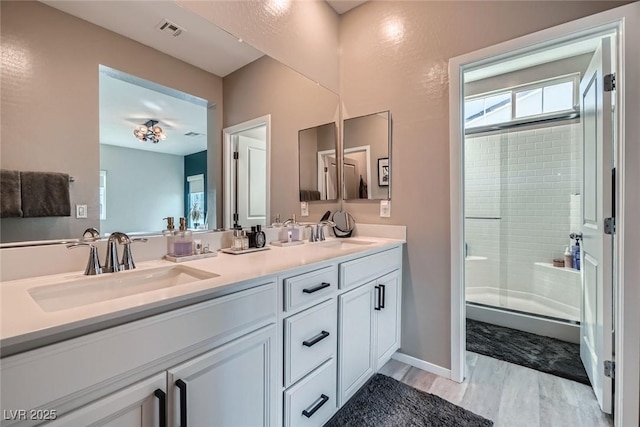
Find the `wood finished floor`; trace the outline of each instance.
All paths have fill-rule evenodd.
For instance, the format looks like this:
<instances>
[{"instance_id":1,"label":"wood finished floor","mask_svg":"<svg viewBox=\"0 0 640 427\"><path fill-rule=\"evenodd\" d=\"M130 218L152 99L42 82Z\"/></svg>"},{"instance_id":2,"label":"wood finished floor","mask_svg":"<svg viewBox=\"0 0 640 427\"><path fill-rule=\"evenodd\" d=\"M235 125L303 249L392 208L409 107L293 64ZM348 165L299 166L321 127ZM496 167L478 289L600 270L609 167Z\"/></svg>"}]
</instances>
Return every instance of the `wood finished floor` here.
<instances>
[{"instance_id":1,"label":"wood finished floor","mask_svg":"<svg viewBox=\"0 0 640 427\"><path fill-rule=\"evenodd\" d=\"M613 419L601 412L593 392L589 386L517 365L467 351L467 378L460 384L395 360L389 361L380 372L421 390L437 395L453 403L494 421L494 427L613 427Z\"/></svg>"}]
</instances>

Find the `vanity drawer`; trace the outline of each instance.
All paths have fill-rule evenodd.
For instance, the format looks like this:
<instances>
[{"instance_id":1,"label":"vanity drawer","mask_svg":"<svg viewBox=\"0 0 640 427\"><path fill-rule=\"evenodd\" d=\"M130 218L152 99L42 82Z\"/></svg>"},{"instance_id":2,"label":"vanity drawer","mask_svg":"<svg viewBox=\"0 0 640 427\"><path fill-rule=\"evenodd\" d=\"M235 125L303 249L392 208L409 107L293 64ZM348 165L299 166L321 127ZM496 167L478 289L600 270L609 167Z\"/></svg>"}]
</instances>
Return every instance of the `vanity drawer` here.
<instances>
[{"instance_id":1,"label":"vanity drawer","mask_svg":"<svg viewBox=\"0 0 640 427\"><path fill-rule=\"evenodd\" d=\"M284 359L285 387L294 383L328 359L336 355L337 317L337 305L335 299L315 306L284 320Z\"/></svg>"},{"instance_id":2,"label":"vanity drawer","mask_svg":"<svg viewBox=\"0 0 640 427\"><path fill-rule=\"evenodd\" d=\"M333 293L337 288L338 279L336 266L332 265L321 269L284 279L284 310L289 311L321 299Z\"/></svg>"},{"instance_id":3,"label":"vanity drawer","mask_svg":"<svg viewBox=\"0 0 640 427\"><path fill-rule=\"evenodd\" d=\"M336 409L336 366L335 359L332 358L297 384L285 392L284 427L311 427L322 426L334 413Z\"/></svg>"},{"instance_id":4,"label":"vanity drawer","mask_svg":"<svg viewBox=\"0 0 640 427\"><path fill-rule=\"evenodd\" d=\"M340 264L339 271L340 278L339 285L342 290L360 285L386 274L400 267L402 259L402 254L401 247L397 247L389 250L346 262Z\"/></svg>"}]
</instances>

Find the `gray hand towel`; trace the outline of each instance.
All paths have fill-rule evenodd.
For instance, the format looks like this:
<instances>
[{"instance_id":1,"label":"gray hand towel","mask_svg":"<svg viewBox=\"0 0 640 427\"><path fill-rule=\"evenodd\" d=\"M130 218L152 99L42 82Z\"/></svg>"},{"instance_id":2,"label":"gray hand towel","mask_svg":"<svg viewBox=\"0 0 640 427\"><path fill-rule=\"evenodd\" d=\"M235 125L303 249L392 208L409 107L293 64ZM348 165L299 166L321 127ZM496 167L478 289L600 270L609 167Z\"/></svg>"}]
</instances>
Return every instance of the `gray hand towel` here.
<instances>
[{"instance_id":1,"label":"gray hand towel","mask_svg":"<svg viewBox=\"0 0 640 427\"><path fill-rule=\"evenodd\" d=\"M24 217L70 216L71 210L70 203L69 180L69 175L64 173L48 172L21 172L22 208Z\"/></svg>"},{"instance_id":2,"label":"gray hand towel","mask_svg":"<svg viewBox=\"0 0 640 427\"><path fill-rule=\"evenodd\" d=\"M21 196L20 171L7 170L3 169L0 172L0 217L4 218L9 217L22 217L23 213L21 207Z\"/></svg>"}]
</instances>

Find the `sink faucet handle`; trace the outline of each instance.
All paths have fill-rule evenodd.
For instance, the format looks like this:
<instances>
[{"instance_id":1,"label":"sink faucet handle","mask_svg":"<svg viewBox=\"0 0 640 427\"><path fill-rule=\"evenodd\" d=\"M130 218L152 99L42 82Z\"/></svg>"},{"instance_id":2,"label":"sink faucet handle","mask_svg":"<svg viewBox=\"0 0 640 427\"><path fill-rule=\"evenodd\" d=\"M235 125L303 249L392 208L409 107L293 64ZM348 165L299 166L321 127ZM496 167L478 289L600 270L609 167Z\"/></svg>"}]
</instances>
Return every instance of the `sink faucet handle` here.
<instances>
[{"instance_id":1,"label":"sink faucet handle","mask_svg":"<svg viewBox=\"0 0 640 427\"><path fill-rule=\"evenodd\" d=\"M148 239L146 238L135 238L130 240L130 242L124 244L124 248L121 266L123 270L131 270L136 268L133 258L131 248L131 243L146 243Z\"/></svg>"},{"instance_id":2,"label":"sink faucet handle","mask_svg":"<svg viewBox=\"0 0 640 427\"><path fill-rule=\"evenodd\" d=\"M102 273L102 268L99 260L97 247L92 243L77 242L77 243L68 244L66 248L71 249L88 246L90 249L89 259L84 273L86 275L96 275Z\"/></svg>"}]
</instances>

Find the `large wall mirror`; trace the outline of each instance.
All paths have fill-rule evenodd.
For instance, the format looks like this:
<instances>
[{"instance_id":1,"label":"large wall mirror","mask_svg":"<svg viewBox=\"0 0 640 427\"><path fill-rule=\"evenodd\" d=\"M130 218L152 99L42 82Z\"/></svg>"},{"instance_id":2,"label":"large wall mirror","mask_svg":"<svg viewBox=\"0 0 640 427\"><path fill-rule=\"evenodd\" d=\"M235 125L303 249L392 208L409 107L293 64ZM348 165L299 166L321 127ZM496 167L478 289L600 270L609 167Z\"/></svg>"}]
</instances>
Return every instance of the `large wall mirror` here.
<instances>
[{"instance_id":1,"label":"large wall mirror","mask_svg":"<svg viewBox=\"0 0 640 427\"><path fill-rule=\"evenodd\" d=\"M391 175L390 149L391 145L391 116L388 111L343 120L343 199L348 200L360 199L371 200L382 200L390 198Z\"/></svg>"},{"instance_id":2,"label":"large wall mirror","mask_svg":"<svg viewBox=\"0 0 640 427\"><path fill-rule=\"evenodd\" d=\"M299 201L319 201L334 200L338 198L337 136L336 125L334 122L298 131L299 157Z\"/></svg>"},{"instance_id":3,"label":"large wall mirror","mask_svg":"<svg viewBox=\"0 0 640 427\"><path fill-rule=\"evenodd\" d=\"M270 177L270 212L265 212L265 223L270 224L276 212L286 216L299 206L297 183L289 178L298 172L290 154L297 151L299 130L338 120L339 96L236 38L174 2L156 2L151 10L144 2L23 2L0 2L2 42L2 170L66 172L75 179L70 185L71 216L32 218L1 218L0 243L77 239L87 227L96 227L104 234L114 231L154 234L163 230L163 216L188 216L190 228L212 230L223 226L224 203L222 129L270 114L272 147L266 159L277 173ZM139 141L133 133L134 128L147 124L149 120L158 120L167 138L158 142ZM164 19L171 19L188 29L176 37L162 32L157 24ZM103 87L101 77L109 76L116 88ZM86 218L76 216L76 205L86 206ZM151 153L168 160L152 163ZM169 149L173 152L152 153L151 148ZM132 16L144 18L131 25ZM307 99L319 100L310 108ZM117 123L123 131L114 132ZM103 100L110 108L102 109Z\"/></svg>"}]
</instances>

